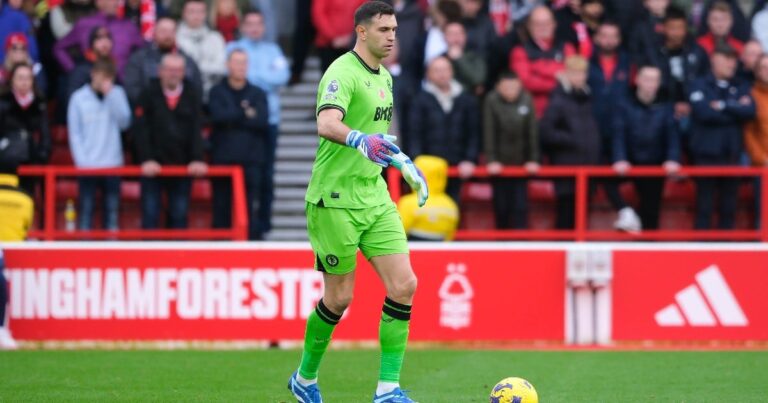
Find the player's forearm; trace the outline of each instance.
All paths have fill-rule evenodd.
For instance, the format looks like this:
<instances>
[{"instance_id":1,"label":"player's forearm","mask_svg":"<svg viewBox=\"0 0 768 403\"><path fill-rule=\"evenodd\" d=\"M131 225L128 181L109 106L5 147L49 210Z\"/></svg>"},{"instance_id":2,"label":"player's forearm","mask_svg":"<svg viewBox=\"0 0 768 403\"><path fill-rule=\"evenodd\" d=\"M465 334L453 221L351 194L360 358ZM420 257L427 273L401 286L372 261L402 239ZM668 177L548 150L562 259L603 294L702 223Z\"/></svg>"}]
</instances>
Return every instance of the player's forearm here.
<instances>
[{"instance_id":1,"label":"player's forearm","mask_svg":"<svg viewBox=\"0 0 768 403\"><path fill-rule=\"evenodd\" d=\"M323 118L322 112L318 119L318 132L320 136L325 139L341 145L346 145L346 140L349 133L352 130L340 120L336 118Z\"/></svg>"}]
</instances>

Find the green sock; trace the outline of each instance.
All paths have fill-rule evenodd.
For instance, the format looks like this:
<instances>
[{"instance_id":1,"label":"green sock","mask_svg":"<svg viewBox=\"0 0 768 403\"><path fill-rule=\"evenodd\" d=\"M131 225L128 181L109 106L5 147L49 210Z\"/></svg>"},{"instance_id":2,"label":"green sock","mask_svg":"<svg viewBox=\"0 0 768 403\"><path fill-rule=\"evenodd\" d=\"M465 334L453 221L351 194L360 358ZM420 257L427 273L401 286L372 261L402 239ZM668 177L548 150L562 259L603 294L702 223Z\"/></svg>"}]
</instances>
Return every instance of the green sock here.
<instances>
[{"instance_id":1,"label":"green sock","mask_svg":"<svg viewBox=\"0 0 768 403\"><path fill-rule=\"evenodd\" d=\"M382 311L382 315L380 323L379 334L381 349L381 363L379 381L399 383L400 374L407 343L409 331L409 324L411 312L411 306L398 303L386 297Z\"/></svg>"},{"instance_id":2,"label":"green sock","mask_svg":"<svg viewBox=\"0 0 768 403\"><path fill-rule=\"evenodd\" d=\"M332 312L326 307L321 299L318 303L316 309L308 317L305 334L305 339L301 362L299 369L299 374L302 378L310 380L317 378L319 365L326 350L330 342L332 334L342 316Z\"/></svg>"}]
</instances>

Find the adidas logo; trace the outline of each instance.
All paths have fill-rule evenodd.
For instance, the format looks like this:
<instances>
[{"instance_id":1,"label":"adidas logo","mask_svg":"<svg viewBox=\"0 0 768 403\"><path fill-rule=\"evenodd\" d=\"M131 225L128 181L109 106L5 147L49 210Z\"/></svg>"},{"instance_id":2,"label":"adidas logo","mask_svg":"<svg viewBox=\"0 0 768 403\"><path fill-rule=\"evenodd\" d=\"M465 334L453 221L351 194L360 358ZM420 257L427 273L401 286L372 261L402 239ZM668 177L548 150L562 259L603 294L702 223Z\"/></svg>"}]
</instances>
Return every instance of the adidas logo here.
<instances>
[{"instance_id":1,"label":"adidas logo","mask_svg":"<svg viewBox=\"0 0 768 403\"><path fill-rule=\"evenodd\" d=\"M720 270L715 264L696 274L696 282L676 293L675 298L676 303L671 304L660 310L655 315L656 323L662 327L681 327L687 324L694 327L711 327L719 325L726 327L743 327L748 325L748 320Z\"/></svg>"}]
</instances>

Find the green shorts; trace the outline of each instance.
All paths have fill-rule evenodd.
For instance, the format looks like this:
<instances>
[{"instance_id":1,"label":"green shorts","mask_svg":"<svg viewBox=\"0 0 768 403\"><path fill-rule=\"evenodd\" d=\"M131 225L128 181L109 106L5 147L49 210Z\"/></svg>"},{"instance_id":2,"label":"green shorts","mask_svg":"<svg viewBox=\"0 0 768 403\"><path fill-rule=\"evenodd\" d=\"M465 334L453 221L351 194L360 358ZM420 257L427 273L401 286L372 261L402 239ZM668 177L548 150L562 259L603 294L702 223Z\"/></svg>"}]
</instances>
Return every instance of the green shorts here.
<instances>
[{"instance_id":1,"label":"green shorts","mask_svg":"<svg viewBox=\"0 0 768 403\"><path fill-rule=\"evenodd\" d=\"M315 269L333 274L346 274L354 270L356 266L357 249L359 248L367 259L378 256L394 254L408 254L407 240L400 216L393 202L366 209L352 209L321 207L312 203L306 203L306 210L309 239L315 255Z\"/></svg>"}]
</instances>

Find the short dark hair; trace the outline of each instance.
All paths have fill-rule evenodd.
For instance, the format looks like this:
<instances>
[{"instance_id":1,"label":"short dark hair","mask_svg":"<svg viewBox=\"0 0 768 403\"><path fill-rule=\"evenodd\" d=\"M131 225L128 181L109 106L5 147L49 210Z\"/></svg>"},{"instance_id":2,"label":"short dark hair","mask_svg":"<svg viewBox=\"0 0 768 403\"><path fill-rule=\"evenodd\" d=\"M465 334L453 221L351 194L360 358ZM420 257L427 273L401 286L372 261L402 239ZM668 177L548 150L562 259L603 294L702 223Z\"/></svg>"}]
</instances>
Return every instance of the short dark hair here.
<instances>
[{"instance_id":1,"label":"short dark hair","mask_svg":"<svg viewBox=\"0 0 768 403\"><path fill-rule=\"evenodd\" d=\"M621 25L617 20L609 18L606 18L599 22L598 31L601 27L606 26L612 26L618 28L620 32L621 30Z\"/></svg>"},{"instance_id":2,"label":"short dark hair","mask_svg":"<svg viewBox=\"0 0 768 403\"><path fill-rule=\"evenodd\" d=\"M102 37L107 37L110 41L114 41L113 40L111 33L106 26L96 26L90 31L89 36L89 48L92 49L96 40Z\"/></svg>"},{"instance_id":3,"label":"short dark hair","mask_svg":"<svg viewBox=\"0 0 768 403\"><path fill-rule=\"evenodd\" d=\"M263 19L263 14L261 10L258 8L254 8L256 7L252 8L249 8L243 13L242 20L245 20L247 16L254 14L261 16Z\"/></svg>"},{"instance_id":4,"label":"short dark hair","mask_svg":"<svg viewBox=\"0 0 768 403\"><path fill-rule=\"evenodd\" d=\"M168 20L172 22L177 25L178 25L178 21L172 17L167 15L162 15L157 17L156 22L159 22L163 20Z\"/></svg>"},{"instance_id":5,"label":"short dark hair","mask_svg":"<svg viewBox=\"0 0 768 403\"><path fill-rule=\"evenodd\" d=\"M20 62L13 64L8 73L8 87L10 88L10 84L14 79L17 72L22 69L29 69L32 73L34 78L34 66L28 62Z\"/></svg>"},{"instance_id":6,"label":"short dark hair","mask_svg":"<svg viewBox=\"0 0 768 403\"><path fill-rule=\"evenodd\" d=\"M114 62L110 59L97 59L94 63L90 74L100 73L108 77L112 78L116 77L117 70Z\"/></svg>"},{"instance_id":7,"label":"short dark hair","mask_svg":"<svg viewBox=\"0 0 768 403\"><path fill-rule=\"evenodd\" d=\"M682 20L687 22L687 17L685 11L678 7L674 6L669 6L666 11L663 21L665 23L672 21Z\"/></svg>"},{"instance_id":8,"label":"short dark hair","mask_svg":"<svg viewBox=\"0 0 768 403\"><path fill-rule=\"evenodd\" d=\"M454 0L439 0L435 6L436 11L443 15L446 20L446 24L450 22L461 22L462 18L462 10L460 5Z\"/></svg>"},{"instance_id":9,"label":"short dark hair","mask_svg":"<svg viewBox=\"0 0 768 403\"><path fill-rule=\"evenodd\" d=\"M726 43L722 44L717 44L714 49L712 54L719 54L731 58L738 58L738 53L733 47Z\"/></svg>"},{"instance_id":10,"label":"short dark hair","mask_svg":"<svg viewBox=\"0 0 768 403\"><path fill-rule=\"evenodd\" d=\"M518 74L513 71L509 70L502 72L499 76L498 81L507 80L518 80L520 79L518 75Z\"/></svg>"},{"instance_id":11,"label":"short dark hair","mask_svg":"<svg viewBox=\"0 0 768 403\"><path fill-rule=\"evenodd\" d=\"M355 12L354 17L354 22L355 26L369 24L373 18L379 15L395 15L395 9L389 4L379 0L373 0L362 4Z\"/></svg>"},{"instance_id":12,"label":"short dark hair","mask_svg":"<svg viewBox=\"0 0 768 403\"><path fill-rule=\"evenodd\" d=\"M639 66L638 64L636 71L638 75L642 70L649 69L655 69L660 71L661 70L657 65L651 64L640 64Z\"/></svg>"},{"instance_id":13,"label":"short dark hair","mask_svg":"<svg viewBox=\"0 0 768 403\"><path fill-rule=\"evenodd\" d=\"M713 11L717 11L727 13L732 15L733 11L730 4L725 1L720 0L716 0L710 7L710 13Z\"/></svg>"},{"instance_id":14,"label":"short dark hair","mask_svg":"<svg viewBox=\"0 0 768 403\"><path fill-rule=\"evenodd\" d=\"M240 48L235 48L231 50L227 56L227 61L229 61L234 54L242 54L247 56L247 52L244 49Z\"/></svg>"}]
</instances>

